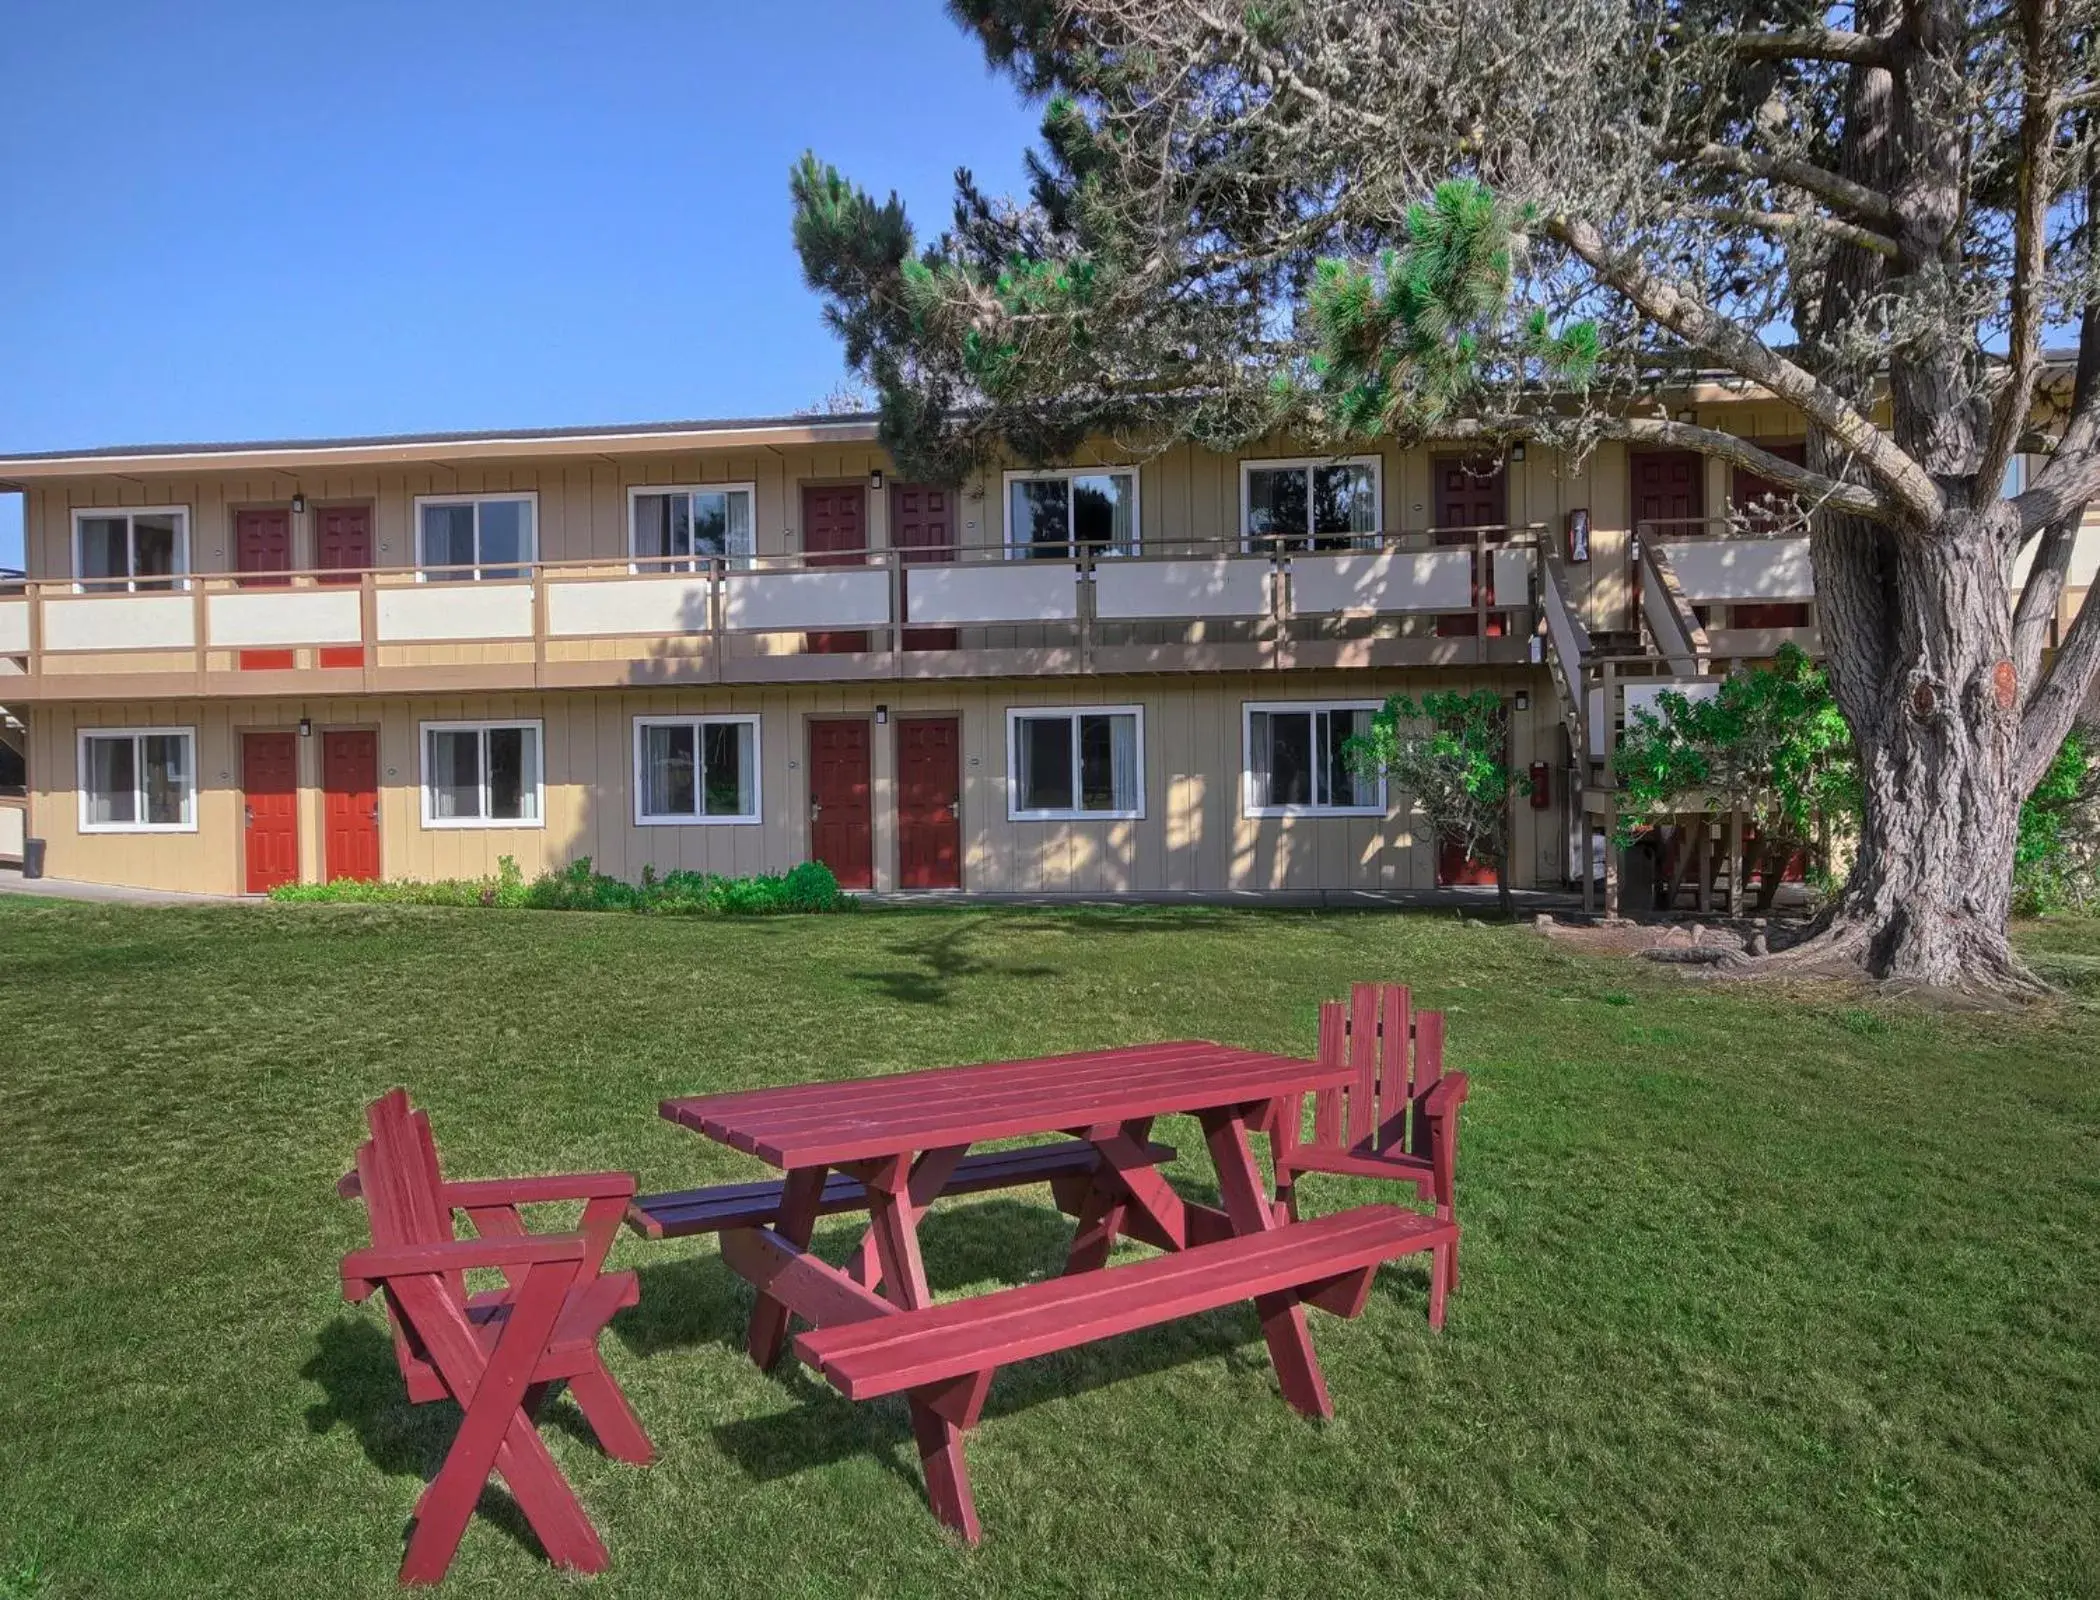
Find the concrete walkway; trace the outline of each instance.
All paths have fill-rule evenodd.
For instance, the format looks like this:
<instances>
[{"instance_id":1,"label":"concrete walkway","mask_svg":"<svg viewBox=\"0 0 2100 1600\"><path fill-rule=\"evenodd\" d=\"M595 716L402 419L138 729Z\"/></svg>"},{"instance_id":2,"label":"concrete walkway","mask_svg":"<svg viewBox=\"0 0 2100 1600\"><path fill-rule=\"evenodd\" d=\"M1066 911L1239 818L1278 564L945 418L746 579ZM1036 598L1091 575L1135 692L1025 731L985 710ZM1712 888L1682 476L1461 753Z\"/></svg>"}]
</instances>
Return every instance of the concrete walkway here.
<instances>
[{"instance_id":1,"label":"concrete walkway","mask_svg":"<svg viewBox=\"0 0 2100 1600\"><path fill-rule=\"evenodd\" d=\"M26 881L18 868L0 867L0 894L88 902L140 905L191 905L243 903L238 897L209 895L145 889L48 878Z\"/></svg>"}]
</instances>

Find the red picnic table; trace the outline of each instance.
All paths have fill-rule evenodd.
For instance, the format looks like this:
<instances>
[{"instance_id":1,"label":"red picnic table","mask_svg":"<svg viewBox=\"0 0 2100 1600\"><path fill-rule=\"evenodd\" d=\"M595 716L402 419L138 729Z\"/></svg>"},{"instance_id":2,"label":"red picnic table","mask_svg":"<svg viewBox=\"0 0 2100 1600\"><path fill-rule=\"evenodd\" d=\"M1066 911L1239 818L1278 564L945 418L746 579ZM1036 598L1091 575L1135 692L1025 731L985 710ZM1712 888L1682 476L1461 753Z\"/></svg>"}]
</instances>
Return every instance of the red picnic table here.
<instances>
[{"instance_id":1,"label":"red picnic table","mask_svg":"<svg viewBox=\"0 0 2100 1600\"><path fill-rule=\"evenodd\" d=\"M905 1392L935 1514L973 1543L980 1536L962 1449L997 1366L1252 1298L1285 1400L1305 1415L1333 1414L1307 1328L1306 1305L1353 1317L1361 1312L1379 1263L1416 1250L1432 1252L1431 1319L1438 1324L1457 1226L1398 1205L1373 1205L1297 1222L1268 1196L1248 1136L1298 1128L1303 1096L1347 1082L1349 1068L1198 1041L1180 1042L665 1101L660 1114L785 1170L786 1181L649 1198L631 1218L653 1236L720 1230L723 1260L758 1289L747 1348L763 1368L778 1360L792 1314L814 1326L795 1340L796 1352L853 1400ZM922 1265L917 1223L935 1197L1046 1179L1079 1220L1063 1276L934 1305ZM1175 1153L1148 1142L1154 1119L1174 1112L1197 1116L1216 1172L1222 1208L1185 1200L1157 1169ZM806 1250L818 1215L867 1208L868 1232L845 1269L834 1268ZM1115 1237L1128 1234L1168 1253L1112 1267L1106 1263ZM974 1143L1059 1132L1063 1144L967 1154Z\"/></svg>"}]
</instances>

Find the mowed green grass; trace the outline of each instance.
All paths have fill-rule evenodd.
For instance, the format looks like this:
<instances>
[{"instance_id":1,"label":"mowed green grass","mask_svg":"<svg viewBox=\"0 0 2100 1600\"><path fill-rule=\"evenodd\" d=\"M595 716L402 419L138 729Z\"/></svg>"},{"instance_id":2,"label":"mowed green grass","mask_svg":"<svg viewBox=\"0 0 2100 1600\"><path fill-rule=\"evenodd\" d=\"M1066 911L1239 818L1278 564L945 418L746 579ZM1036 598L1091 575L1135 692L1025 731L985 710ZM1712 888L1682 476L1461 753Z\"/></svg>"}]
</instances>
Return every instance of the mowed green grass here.
<instances>
[{"instance_id":1,"label":"mowed green grass","mask_svg":"<svg viewBox=\"0 0 2100 1600\"><path fill-rule=\"evenodd\" d=\"M1310 1053L1318 1001L1355 977L1404 978L1449 1015L1452 1060L1474 1076L1463 1132L1464 1284L1442 1336L1428 1333L1420 1259L1386 1268L1361 1320L1313 1319L1338 1417L1316 1426L1281 1403L1250 1308L1236 1308L1002 1372L970 1453L986 1542L963 1550L928 1515L901 1404L851 1405L794 1365L762 1376L738 1348L749 1295L705 1241L620 1245L645 1298L615 1323L607 1350L662 1453L646 1472L601 1458L567 1400L551 1407L549 1439L614 1555L595 1595L2094 1593L2100 1570L2100 935L2072 927L2032 932L2028 947L2080 993L2044 1015L1955 1014L1849 993L1690 983L1640 964L1573 957L1524 931L1425 916L984 909L757 922L316 907L128 909L0 902L0 1596L382 1595L392 1591L405 1520L457 1414L406 1405L377 1309L340 1300L337 1259L364 1239L361 1209L334 1196L368 1097L401 1082L430 1108L449 1169L462 1177L623 1166L652 1188L760 1176L756 1164L658 1120L660 1096L1187 1036ZM935 1291L960 1294L1057 1270L1069 1229L1037 1191L943 1206L924 1230ZM489 1494L452 1571L454 1594L567 1595L502 1494ZM1180 1184L1202 1196L1211 1179L1193 1126L1169 1123ZM1315 1209L1392 1197L1373 1184L1308 1180ZM818 1242L839 1253L854 1237L842 1218Z\"/></svg>"}]
</instances>

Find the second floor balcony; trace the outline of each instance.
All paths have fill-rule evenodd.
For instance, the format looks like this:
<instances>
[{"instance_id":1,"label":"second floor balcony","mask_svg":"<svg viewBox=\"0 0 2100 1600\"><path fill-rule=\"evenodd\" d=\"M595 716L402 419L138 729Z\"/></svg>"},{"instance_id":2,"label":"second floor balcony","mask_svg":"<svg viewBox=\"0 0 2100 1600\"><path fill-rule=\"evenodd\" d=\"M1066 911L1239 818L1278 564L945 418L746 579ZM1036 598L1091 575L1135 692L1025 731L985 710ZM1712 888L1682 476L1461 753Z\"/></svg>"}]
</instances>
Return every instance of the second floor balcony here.
<instances>
[{"instance_id":1,"label":"second floor balcony","mask_svg":"<svg viewBox=\"0 0 2100 1600\"><path fill-rule=\"evenodd\" d=\"M1137 553L957 551L931 561L897 549L749 558L535 563L509 567L168 574L117 581L21 579L0 586L0 700L23 701L323 693L458 692L691 683L748 683L1491 664L1533 660L1541 528L1500 527L1309 540L1185 542Z\"/></svg>"}]
</instances>

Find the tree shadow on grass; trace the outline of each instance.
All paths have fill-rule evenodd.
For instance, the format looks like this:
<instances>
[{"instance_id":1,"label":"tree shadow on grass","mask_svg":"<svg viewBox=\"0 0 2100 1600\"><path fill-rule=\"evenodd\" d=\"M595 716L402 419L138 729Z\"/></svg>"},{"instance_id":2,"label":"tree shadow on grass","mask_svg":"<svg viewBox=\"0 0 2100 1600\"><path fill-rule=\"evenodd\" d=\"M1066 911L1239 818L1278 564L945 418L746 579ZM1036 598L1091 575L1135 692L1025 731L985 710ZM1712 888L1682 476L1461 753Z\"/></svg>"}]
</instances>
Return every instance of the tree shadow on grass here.
<instances>
[{"instance_id":1,"label":"tree shadow on grass","mask_svg":"<svg viewBox=\"0 0 2100 1600\"><path fill-rule=\"evenodd\" d=\"M300 1374L321 1387L323 1399L306 1410L308 1431L319 1437L347 1425L372 1465L388 1476L411 1476L426 1484L437 1475L459 1430L462 1410L450 1400L415 1406L408 1399L390 1339L372 1320L340 1314L320 1330L314 1354ZM519 1507L494 1477L482 1489L476 1513L535 1556L547 1555ZM558 1426L596 1446L596 1437L572 1401L551 1399L539 1412L540 1424ZM412 1514L403 1525L404 1545L414 1522Z\"/></svg>"},{"instance_id":2,"label":"tree shadow on grass","mask_svg":"<svg viewBox=\"0 0 2100 1600\"><path fill-rule=\"evenodd\" d=\"M923 937L887 946L887 953L915 963L908 968L847 974L853 979L877 990L887 999L916 1005L948 1005L957 985L965 979L990 976L1024 979L1054 978L1060 975L1056 967L1024 966L985 960L967 947L975 929L971 923L959 923Z\"/></svg>"}]
</instances>

